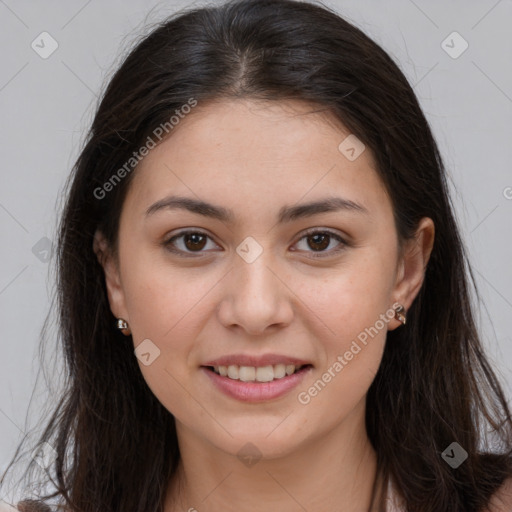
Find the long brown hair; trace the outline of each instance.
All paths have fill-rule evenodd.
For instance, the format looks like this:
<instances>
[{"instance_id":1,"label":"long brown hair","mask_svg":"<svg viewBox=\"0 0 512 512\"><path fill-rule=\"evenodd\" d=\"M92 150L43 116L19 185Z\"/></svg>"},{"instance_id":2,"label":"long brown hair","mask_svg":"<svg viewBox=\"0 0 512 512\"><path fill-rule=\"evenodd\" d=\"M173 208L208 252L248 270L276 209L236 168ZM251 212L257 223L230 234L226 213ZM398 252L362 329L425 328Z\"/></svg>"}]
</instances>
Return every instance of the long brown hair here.
<instances>
[{"instance_id":1,"label":"long brown hair","mask_svg":"<svg viewBox=\"0 0 512 512\"><path fill-rule=\"evenodd\" d=\"M157 400L142 377L130 340L117 331L107 299L103 271L93 251L93 235L100 228L112 248L116 247L120 211L134 172L130 167L106 194L98 192L162 124L193 97L199 104L218 98L248 97L275 101L290 99L309 101L333 113L374 153L380 176L392 200L397 231L401 241L411 238L421 217L430 217L435 222L436 238L423 285L408 313L407 327L389 332L382 363L367 395L366 424L369 438L377 453L380 475L392 477L410 512L479 512L512 471L512 420L501 386L484 355L474 319L470 284L476 287L454 217L442 160L430 129L410 84L387 53L357 28L323 5L287 0L243 0L177 13L157 26L128 55L105 89L83 149L70 176L67 200L59 228L57 267L59 322L66 377L65 388L38 443L48 442L57 454L46 472L56 491L39 496L40 502L57 497L73 511L132 512L161 511L164 494L180 459L173 416ZM464 448L469 456L456 470L444 461L441 453L454 441Z\"/></svg>"}]
</instances>

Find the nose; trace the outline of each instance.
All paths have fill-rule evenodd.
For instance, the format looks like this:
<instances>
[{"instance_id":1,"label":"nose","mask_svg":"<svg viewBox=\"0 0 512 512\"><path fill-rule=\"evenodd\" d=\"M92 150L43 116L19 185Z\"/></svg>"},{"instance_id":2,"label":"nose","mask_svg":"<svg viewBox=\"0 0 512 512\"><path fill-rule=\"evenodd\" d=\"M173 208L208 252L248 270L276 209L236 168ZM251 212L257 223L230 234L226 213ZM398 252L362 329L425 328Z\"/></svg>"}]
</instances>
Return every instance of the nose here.
<instances>
[{"instance_id":1,"label":"nose","mask_svg":"<svg viewBox=\"0 0 512 512\"><path fill-rule=\"evenodd\" d=\"M265 251L251 264L236 256L234 266L226 279L225 286L218 312L219 321L228 329L240 329L251 335L258 335L265 334L272 330L285 327L291 323L293 316L293 293L290 289L284 272L275 265L275 260L265 257Z\"/></svg>"}]
</instances>

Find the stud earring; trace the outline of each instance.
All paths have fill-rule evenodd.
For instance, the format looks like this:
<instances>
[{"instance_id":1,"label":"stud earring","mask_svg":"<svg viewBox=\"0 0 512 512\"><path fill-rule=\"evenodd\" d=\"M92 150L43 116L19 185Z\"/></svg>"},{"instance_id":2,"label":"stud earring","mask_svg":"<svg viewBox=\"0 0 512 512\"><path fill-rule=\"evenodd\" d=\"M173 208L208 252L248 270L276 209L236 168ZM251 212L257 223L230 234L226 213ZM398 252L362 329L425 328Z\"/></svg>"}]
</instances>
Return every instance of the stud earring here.
<instances>
[{"instance_id":1,"label":"stud earring","mask_svg":"<svg viewBox=\"0 0 512 512\"><path fill-rule=\"evenodd\" d=\"M119 330L124 331L128 331L122 333L125 334L127 336L131 334L131 331L128 324L124 319L120 318L118 318L117 321L116 326Z\"/></svg>"},{"instance_id":2,"label":"stud earring","mask_svg":"<svg viewBox=\"0 0 512 512\"><path fill-rule=\"evenodd\" d=\"M401 322L404 326L406 323L406 313L404 308L401 304L397 304L399 305L395 308L395 318Z\"/></svg>"}]
</instances>

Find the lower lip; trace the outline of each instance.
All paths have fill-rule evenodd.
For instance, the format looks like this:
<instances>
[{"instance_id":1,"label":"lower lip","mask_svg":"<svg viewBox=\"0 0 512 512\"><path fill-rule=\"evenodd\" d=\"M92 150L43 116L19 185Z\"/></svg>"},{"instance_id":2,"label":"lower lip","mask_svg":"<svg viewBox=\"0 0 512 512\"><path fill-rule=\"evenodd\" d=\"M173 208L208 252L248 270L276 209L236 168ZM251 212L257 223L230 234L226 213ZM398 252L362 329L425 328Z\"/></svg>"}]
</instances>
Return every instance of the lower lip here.
<instances>
[{"instance_id":1,"label":"lower lip","mask_svg":"<svg viewBox=\"0 0 512 512\"><path fill-rule=\"evenodd\" d=\"M201 367L217 388L225 394L240 401L249 402L262 402L278 398L285 394L298 385L303 379L307 373L313 369L310 365L293 374L270 382L245 382L224 377L205 367Z\"/></svg>"}]
</instances>

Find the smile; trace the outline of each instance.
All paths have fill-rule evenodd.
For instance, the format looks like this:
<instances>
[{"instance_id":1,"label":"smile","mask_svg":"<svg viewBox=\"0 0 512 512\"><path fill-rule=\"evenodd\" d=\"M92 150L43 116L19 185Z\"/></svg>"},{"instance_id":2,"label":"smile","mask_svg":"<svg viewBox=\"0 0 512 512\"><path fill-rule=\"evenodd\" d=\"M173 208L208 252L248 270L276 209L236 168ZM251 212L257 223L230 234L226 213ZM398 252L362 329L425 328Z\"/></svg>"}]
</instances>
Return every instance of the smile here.
<instances>
[{"instance_id":1,"label":"smile","mask_svg":"<svg viewBox=\"0 0 512 512\"><path fill-rule=\"evenodd\" d=\"M312 364L278 364L259 366L220 365L204 366L200 368L214 386L214 388L229 398L244 402L262 402L274 400L285 395L298 386L313 369Z\"/></svg>"},{"instance_id":2,"label":"smile","mask_svg":"<svg viewBox=\"0 0 512 512\"><path fill-rule=\"evenodd\" d=\"M216 366L210 367L216 374L234 380L239 380L245 382L270 382L274 380L282 379L295 373L307 365L301 365L297 366L293 364L276 364L257 367L253 366L240 366L236 365L222 366Z\"/></svg>"}]
</instances>

